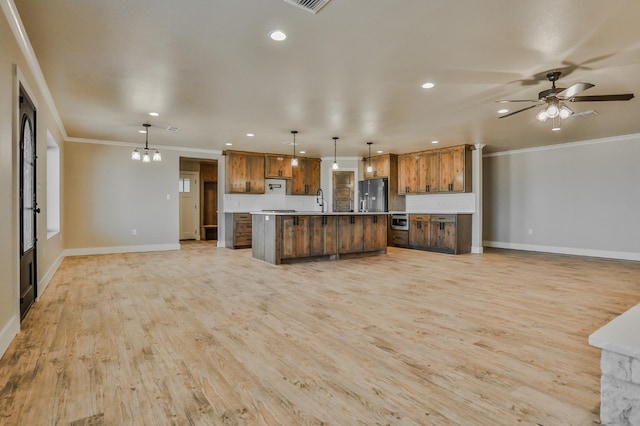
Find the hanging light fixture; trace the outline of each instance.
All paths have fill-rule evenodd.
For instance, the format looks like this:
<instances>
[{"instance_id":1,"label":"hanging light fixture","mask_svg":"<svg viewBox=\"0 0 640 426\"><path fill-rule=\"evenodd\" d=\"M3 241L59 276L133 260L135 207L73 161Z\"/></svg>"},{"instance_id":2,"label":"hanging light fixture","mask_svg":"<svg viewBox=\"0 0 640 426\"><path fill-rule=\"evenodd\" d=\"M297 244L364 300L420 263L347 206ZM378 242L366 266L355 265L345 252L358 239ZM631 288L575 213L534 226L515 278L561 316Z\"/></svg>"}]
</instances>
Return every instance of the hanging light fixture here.
<instances>
[{"instance_id":1,"label":"hanging light fixture","mask_svg":"<svg viewBox=\"0 0 640 426\"><path fill-rule=\"evenodd\" d=\"M333 170L338 170L339 168L339 166L337 162L337 140L340 138L336 137L333 137L334 145L334 161L332 166Z\"/></svg>"},{"instance_id":2,"label":"hanging light fixture","mask_svg":"<svg viewBox=\"0 0 640 426\"><path fill-rule=\"evenodd\" d=\"M367 170L366 168L367 173L371 173L373 172L373 168L371 164L371 148L372 142L367 142L368 147L369 151L368 158L368 163Z\"/></svg>"},{"instance_id":3,"label":"hanging light fixture","mask_svg":"<svg viewBox=\"0 0 640 426\"><path fill-rule=\"evenodd\" d=\"M298 160L296 156L296 134L299 132L295 130L292 130L291 132L293 136L293 157L291 161L291 165L295 167L296 166L298 166Z\"/></svg>"},{"instance_id":4,"label":"hanging light fixture","mask_svg":"<svg viewBox=\"0 0 640 426\"><path fill-rule=\"evenodd\" d=\"M132 153L131 160L138 161L142 160L142 162L147 163L152 162L150 161L158 162L162 161L161 154L157 148L151 157L151 155L148 146L148 136L150 124L144 122L143 127L145 127L145 147L142 152L142 156L138 148L135 148Z\"/></svg>"},{"instance_id":5,"label":"hanging light fixture","mask_svg":"<svg viewBox=\"0 0 640 426\"><path fill-rule=\"evenodd\" d=\"M546 107L537 113L536 117L539 121L544 122L548 119L552 119L552 131L559 131L561 128L561 121L570 117L574 112L567 106L563 102L553 101Z\"/></svg>"}]
</instances>

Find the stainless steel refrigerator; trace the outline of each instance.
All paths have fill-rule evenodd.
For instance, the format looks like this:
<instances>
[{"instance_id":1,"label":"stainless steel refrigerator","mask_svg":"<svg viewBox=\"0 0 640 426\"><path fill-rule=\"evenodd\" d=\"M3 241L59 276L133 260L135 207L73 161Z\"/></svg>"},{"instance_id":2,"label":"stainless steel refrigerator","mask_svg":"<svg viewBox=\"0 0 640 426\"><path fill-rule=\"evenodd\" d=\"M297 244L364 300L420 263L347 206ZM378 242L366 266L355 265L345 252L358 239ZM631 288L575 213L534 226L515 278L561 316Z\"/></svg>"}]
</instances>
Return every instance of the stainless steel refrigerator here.
<instances>
[{"instance_id":1,"label":"stainless steel refrigerator","mask_svg":"<svg viewBox=\"0 0 640 426\"><path fill-rule=\"evenodd\" d=\"M379 179L374 179L359 181L358 190L359 188L359 206L361 212L388 212L388 179Z\"/></svg>"}]
</instances>

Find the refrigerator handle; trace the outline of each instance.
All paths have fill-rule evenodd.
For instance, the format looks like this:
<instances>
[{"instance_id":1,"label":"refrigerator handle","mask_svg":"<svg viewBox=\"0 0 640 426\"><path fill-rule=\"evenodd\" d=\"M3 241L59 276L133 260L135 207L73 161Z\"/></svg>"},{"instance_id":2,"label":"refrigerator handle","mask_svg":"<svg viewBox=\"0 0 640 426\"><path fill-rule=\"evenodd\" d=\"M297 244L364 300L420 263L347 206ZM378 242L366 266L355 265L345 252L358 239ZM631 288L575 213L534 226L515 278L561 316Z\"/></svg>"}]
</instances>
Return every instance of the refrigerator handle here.
<instances>
[{"instance_id":1,"label":"refrigerator handle","mask_svg":"<svg viewBox=\"0 0 640 426\"><path fill-rule=\"evenodd\" d=\"M360 202L360 211L363 212L365 211L366 205L366 199L361 199Z\"/></svg>"}]
</instances>

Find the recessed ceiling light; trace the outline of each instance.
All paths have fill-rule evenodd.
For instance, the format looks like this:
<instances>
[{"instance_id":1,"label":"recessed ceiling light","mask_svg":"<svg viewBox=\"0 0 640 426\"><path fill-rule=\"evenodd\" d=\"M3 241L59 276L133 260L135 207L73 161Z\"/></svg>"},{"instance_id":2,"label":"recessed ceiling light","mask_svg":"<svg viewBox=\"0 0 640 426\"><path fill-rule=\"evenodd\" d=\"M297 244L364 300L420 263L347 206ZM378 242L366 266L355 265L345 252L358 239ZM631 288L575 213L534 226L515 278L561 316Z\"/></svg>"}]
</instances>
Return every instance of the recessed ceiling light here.
<instances>
[{"instance_id":1,"label":"recessed ceiling light","mask_svg":"<svg viewBox=\"0 0 640 426\"><path fill-rule=\"evenodd\" d=\"M498 110L498 112L499 114L503 114L509 112L509 109L502 109Z\"/></svg>"},{"instance_id":2,"label":"recessed ceiling light","mask_svg":"<svg viewBox=\"0 0 640 426\"><path fill-rule=\"evenodd\" d=\"M269 33L269 36L272 40L277 41L284 41L287 37L287 36L283 31L279 30L274 30Z\"/></svg>"},{"instance_id":3,"label":"recessed ceiling light","mask_svg":"<svg viewBox=\"0 0 640 426\"><path fill-rule=\"evenodd\" d=\"M159 113L155 112L150 112L149 115L154 117L158 117L159 115Z\"/></svg>"},{"instance_id":4,"label":"recessed ceiling light","mask_svg":"<svg viewBox=\"0 0 640 426\"><path fill-rule=\"evenodd\" d=\"M301 154L305 154L307 152L303 150L302 150L298 152Z\"/></svg>"},{"instance_id":5,"label":"recessed ceiling light","mask_svg":"<svg viewBox=\"0 0 640 426\"><path fill-rule=\"evenodd\" d=\"M254 135L253 133L247 133L246 136L251 137L255 136Z\"/></svg>"},{"instance_id":6,"label":"recessed ceiling light","mask_svg":"<svg viewBox=\"0 0 640 426\"><path fill-rule=\"evenodd\" d=\"M379 150L377 150L377 153L380 154L384 152L385 151Z\"/></svg>"},{"instance_id":7,"label":"recessed ceiling light","mask_svg":"<svg viewBox=\"0 0 640 426\"><path fill-rule=\"evenodd\" d=\"M232 146L233 144L229 142L225 143L226 146Z\"/></svg>"},{"instance_id":8,"label":"recessed ceiling light","mask_svg":"<svg viewBox=\"0 0 640 426\"><path fill-rule=\"evenodd\" d=\"M142 130L138 130L138 133L144 134L148 132L147 131L143 129Z\"/></svg>"},{"instance_id":9,"label":"recessed ceiling light","mask_svg":"<svg viewBox=\"0 0 640 426\"><path fill-rule=\"evenodd\" d=\"M437 144L440 142L437 140L432 140L431 143L433 144Z\"/></svg>"},{"instance_id":10,"label":"recessed ceiling light","mask_svg":"<svg viewBox=\"0 0 640 426\"><path fill-rule=\"evenodd\" d=\"M433 88L434 87L434 83L430 82L425 82L427 83L422 84L422 88L427 89Z\"/></svg>"}]
</instances>

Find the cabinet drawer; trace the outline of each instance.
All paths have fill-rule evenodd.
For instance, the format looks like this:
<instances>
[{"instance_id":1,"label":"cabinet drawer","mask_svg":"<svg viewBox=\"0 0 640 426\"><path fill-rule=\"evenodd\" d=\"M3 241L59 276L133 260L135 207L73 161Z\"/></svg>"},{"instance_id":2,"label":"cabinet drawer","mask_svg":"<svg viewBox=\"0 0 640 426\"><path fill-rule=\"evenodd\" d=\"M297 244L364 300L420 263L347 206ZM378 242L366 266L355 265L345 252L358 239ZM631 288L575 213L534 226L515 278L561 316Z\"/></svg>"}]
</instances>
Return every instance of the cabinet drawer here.
<instances>
[{"instance_id":1,"label":"cabinet drawer","mask_svg":"<svg viewBox=\"0 0 640 426\"><path fill-rule=\"evenodd\" d=\"M234 213L233 218L234 216L234 220L236 223L241 222L251 222L251 214L247 213Z\"/></svg>"},{"instance_id":2,"label":"cabinet drawer","mask_svg":"<svg viewBox=\"0 0 640 426\"><path fill-rule=\"evenodd\" d=\"M416 214L413 214L409 215L410 222L427 222L431 220L431 216L429 215Z\"/></svg>"},{"instance_id":3,"label":"cabinet drawer","mask_svg":"<svg viewBox=\"0 0 640 426\"><path fill-rule=\"evenodd\" d=\"M456 221L456 215L432 215L431 217L431 221L436 222L452 222L452 223Z\"/></svg>"},{"instance_id":4,"label":"cabinet drawer","mask_svg":"<svg viewBox=\"0 0 640 426\"><path fill-rule=\"evenodd\" d=\"M390 245L395 246L408 246L408 231L391 230L391 238Z\"/></svg>"}]
</instances>

